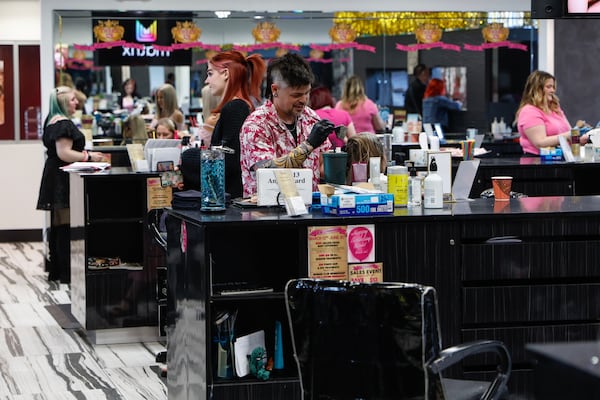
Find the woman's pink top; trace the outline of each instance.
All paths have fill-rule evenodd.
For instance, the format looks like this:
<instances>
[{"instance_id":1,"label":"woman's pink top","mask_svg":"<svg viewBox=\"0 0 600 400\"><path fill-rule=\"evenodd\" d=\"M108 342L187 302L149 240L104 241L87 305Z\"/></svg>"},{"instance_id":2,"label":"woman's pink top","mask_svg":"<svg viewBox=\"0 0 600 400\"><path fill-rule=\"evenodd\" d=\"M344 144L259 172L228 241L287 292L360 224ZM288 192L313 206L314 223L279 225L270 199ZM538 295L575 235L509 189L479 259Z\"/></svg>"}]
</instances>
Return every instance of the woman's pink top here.
<instances>
[{"instance_id":1,"label":"woman's pink top","mask_svg":"<svg viewBox=\"0 0 600 400\"><path fill-rule=\"evenodd\" d=\"M531 142L525 133L526 130L535 126L544 125L546 132L546 136L554 136L565 132L570 131L570 125L564 113L561 109L557 112L546 113L539 108L532 105L526 105L519 111L518 122L518 130L520 134L520 143L524 153L539 154L540 150Z\"/></svg>"},{"instance_id":2,"label":"woman's pink top","mask_svg":"<svg viewBox=\"0 0 600 400\"><path fill-rule=\"evenodd\" d=\"M367 132L376 133L372 120L374 115L378 114L378 109L376 104L371 100L367 98L364 102L360 103L354 110L353 112L348 111L342 106L342 102L338 101L335 108L345 110L349 112L353 122L354 122L354 126L357 133Z\"/></svg>"},{"instance_id":3,"label":"woman's pink top","mask_svg":"<svg viewBox=\"0 0 600 400\"><path fill-rule=\"evenodd\" d=\"M328 108L322 108L315 111L321 119L326 119L330 120L335 126L342 125L347 127L352 121L351 116L345 110ZM329 140L334 147L343 147L345 144L344 140L337 137L336 133L331 133L328 137Z\"/></svg>"}]
</instances>

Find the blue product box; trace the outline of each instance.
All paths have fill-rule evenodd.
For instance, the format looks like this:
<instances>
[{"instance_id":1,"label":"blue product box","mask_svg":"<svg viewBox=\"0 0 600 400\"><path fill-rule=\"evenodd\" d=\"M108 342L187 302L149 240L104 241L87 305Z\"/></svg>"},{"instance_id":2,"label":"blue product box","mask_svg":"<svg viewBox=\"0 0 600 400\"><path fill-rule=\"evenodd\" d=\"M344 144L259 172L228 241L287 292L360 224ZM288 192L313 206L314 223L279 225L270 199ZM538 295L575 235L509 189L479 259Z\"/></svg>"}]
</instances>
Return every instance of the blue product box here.
<instances>
[{"instance_id":1,"label":"blue product box","mask_svg":"<svg viewBox=\"0 0 600 400\"><path fill-rule=\"evenodd\" d=\"M563 158L562 148L558 147L556 148L541 148L540 151L540 155L541 161L561 161Z\"/></svg>"},{"instance_id":2,"label":"blue product box","mask_svg":"<svg viewBox=\"0 0 600 400\"><path fill-rule=\"evenodd\" d=\"M394 199L393 194L387 193L379 193L361 194L350 193L346 194L342 194L329 196L321 195L321 208L323 213L341 216L358 215L374 215L393 214L394 210Z\"/></svg>"}]
</instances>

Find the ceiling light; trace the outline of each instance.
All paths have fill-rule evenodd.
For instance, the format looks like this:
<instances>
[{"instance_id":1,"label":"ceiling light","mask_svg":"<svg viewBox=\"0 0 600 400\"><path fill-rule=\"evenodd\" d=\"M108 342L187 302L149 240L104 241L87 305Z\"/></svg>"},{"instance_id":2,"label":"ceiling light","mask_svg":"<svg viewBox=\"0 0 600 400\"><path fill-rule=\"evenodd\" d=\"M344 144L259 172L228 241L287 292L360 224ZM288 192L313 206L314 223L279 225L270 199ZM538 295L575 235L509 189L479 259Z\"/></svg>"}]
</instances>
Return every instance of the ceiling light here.
<instances>
[{"instance_id":1,"label":"ceiling light","mask_svg":"<svg viewBox=\"0 0 600 400\"><path fill-rule=\"evenodd\" d=\"M221 19L224 18L228 18L231 13L230 11L216 11L214 12L217 17Z\"/></svg>"}]
</instances>

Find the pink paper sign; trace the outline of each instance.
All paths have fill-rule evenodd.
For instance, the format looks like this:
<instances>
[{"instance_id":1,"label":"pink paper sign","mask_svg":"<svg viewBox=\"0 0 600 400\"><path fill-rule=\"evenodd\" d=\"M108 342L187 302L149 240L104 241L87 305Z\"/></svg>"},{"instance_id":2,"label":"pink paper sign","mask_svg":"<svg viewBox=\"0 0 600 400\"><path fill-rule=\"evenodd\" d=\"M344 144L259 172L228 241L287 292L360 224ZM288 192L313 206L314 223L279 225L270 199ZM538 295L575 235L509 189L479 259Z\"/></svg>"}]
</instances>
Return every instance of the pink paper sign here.
<instances>
[{"instance_id":1,"label":"pink paper sign","mask_svg":"<svg viewBox=\"0 0 600 400\"><path fill-rule=\"evenodd\" d=\"M349 262L355 262L355 260L359 262L374 262L374 233L373 235L374 227L372 226L356 226L354 227L348 227L348 240L347 238Z\"/></svg>"}]
</instances>

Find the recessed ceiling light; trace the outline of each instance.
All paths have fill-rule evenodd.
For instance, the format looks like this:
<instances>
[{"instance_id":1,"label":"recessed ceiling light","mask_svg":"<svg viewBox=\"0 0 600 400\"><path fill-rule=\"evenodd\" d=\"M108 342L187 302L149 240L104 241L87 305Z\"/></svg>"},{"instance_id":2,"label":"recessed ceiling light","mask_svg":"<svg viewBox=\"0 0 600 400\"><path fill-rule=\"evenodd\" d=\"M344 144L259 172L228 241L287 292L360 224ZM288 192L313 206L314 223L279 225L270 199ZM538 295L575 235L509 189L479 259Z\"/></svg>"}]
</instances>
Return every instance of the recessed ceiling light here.
<instances>
[{"instance_id":1,"label":"recessed ceiling light","mask_svg":"<svg viewBox=\"0 0 600 400\"><path fill-rule=\"evenodd\" d=\"M224 18L228 18L231 13L230 11L216 11L214 12L217 17L221 19Z\"/></svg>"}]
</instances>

